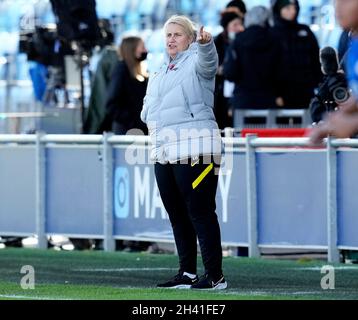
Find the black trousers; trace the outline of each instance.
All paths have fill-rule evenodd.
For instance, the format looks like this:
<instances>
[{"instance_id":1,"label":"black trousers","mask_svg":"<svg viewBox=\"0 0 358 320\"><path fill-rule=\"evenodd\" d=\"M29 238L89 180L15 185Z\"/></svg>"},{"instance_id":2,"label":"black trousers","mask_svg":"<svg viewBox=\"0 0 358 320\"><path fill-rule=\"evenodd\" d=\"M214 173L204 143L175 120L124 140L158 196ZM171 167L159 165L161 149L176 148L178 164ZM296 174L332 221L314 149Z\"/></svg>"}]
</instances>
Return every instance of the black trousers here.
<instances>
[{"instance_id":1,"label":"black trousers","mask_svg":"<svg viewBox=\"0 0 358 320\"><path fill-rule=\"evenodd\" d=\"M214 159L210 156L205 156L198 159L199 163L193 159L189 159L187 164L178 163L172 164L155 164L155 174L160 194L172 226L179 257L180 271L197 274L197 239L198 239L205 271L207 273L215 279L222 275L222 253L220 229L216 212L216 203L215 199L218 180L218 173L220 165L219 159Z\"/></svg>"}]
</instances>

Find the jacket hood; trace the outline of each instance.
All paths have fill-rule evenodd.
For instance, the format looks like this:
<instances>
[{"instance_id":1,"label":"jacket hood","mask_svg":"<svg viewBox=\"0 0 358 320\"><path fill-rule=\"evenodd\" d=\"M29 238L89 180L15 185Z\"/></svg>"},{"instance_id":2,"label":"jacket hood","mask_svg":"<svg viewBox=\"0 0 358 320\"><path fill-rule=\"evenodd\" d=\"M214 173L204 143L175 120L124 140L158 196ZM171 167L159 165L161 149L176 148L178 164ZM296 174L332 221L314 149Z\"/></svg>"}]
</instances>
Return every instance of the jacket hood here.
<instances>
[{"instance_id":1,"label":"jacket hood","mask_svg":"<svg viewBox=\"0 0 358 320\"><path fill-rule=\"evenodd\" d=\"M271 13L270 10L263 6L256 6L247 12L247 13L245 17L245 27L247 28L253 26L259 26L264 27L268 26L270 18Z\"/></svg>"},{"instance_id":2,"label":"jacket hood","mask_svg":"<svg viewBox=\"0 0 358 320\"><path fill-rule=\"evenodd\" d=\"M283 22L285 22L289 24L293 23L292 22L285 20L282 17L281 19L280 10L280 0L271 0L271 7L275 22L278 21L285 23ZM296 17L294 23L297 23L297 21L300 11L300 6L298 0L292 0L292 5L293 3L296 7L297 11Z\"/></svg>"}]
</instances>

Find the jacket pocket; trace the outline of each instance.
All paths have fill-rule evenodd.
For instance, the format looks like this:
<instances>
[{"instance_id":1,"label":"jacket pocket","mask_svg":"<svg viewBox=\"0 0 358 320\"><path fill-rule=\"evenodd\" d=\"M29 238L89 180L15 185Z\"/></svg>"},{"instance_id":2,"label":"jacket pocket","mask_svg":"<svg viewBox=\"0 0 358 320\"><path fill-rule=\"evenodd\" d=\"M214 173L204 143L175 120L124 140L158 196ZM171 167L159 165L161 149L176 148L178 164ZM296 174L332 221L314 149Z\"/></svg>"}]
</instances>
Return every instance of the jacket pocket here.
<instances>
[{"instance_id":1,"label":"jacket pocket","mask_svg":"<svg viewBox=\"0 0 358 320\"><path fill-rule=\"evenodd\" d=\"M183 86L183 84L180 84L181 89L184 100L185 107L187 112L189 113L192 118L194 118L194 115L190 107L189 100L187 95Z\"/></svg>"}]
</instances>

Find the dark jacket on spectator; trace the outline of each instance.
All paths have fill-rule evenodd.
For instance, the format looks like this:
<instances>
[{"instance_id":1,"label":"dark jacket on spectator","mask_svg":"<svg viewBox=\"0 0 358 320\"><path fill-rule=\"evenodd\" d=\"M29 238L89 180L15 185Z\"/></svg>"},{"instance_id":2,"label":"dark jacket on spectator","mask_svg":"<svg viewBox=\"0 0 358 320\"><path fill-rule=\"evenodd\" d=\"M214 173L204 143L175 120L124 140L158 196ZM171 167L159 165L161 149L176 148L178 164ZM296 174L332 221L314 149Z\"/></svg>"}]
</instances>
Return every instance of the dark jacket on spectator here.
<instances>
[{"instance_id":1,"label":"dark jacket on spectator","mask_svg":"<svg viewBox=\"0 0 358 320\"><path fill-rule=\"evenodd\" d=\"M314 90L318 85L322 78L321 68L319 58L319 46L316 37L307 25L299 24L296 17L296 21L288 21L281 18L279 10L273 5L274 21L273 33L282 47L283 53L283 87L282 96L284 100L286 108L308 108L310 101L314 95ZM299 12L299 5L296 1L297 13L297 17Z\"/></svg>"},{"instance_id":2,"label":"dark jacket on spectator","mask_svg":"<svg viewBox=\"0 0 358 320\"><path fill-rule=\"evenodd\" d=\"M225 54L230 45L230 43L226 34L224 33L226 32L223 32L216 36L214 40L218 55L219 61L219 66L223 64L225 56Z\"/></svg>"},{"instance_id":3,"label":"dark jacket on spectator","mask_svg":"<svg viewBox=\"0 0 358 320\"><path fill-rule=\"evenodd\" d=\"M276 108L276 98L279 97L279 89L280 85L279 78L279 74L281 59L280 48L273 37L269 28L258 26L251 26L241 33L237 35L226 56L224 66L224 76L230 81L235 82L235 86L233 104L235 108L249 109L254 108L259 109Z\"/></svg>"},{"instance_id":4,"label":"dark jacket on spectator","mask_svg":"<svg viewBox=\"0 0 358 320\"><path fill-rule=\"evenodd\" d=\"M101 133L104 131L112 131L116 134L126 134L129 129L140 129L147 135L147 126L140 120L140 115L143 105L143 101L146 91L148 81L146 79L142 82L132 77L128 68L125 62L120 61L116 66L113 72L111 80L108 87L106 103L106 117L100 129Z\"/></svg>"},{"instance_id":5,"label":"dark jacket on spectator","mask_svg":"<svg viewBox=\"0 0 358 320\"><path fill-rule=\"evenodd\" d=\"M102 123L105 117L106 113L105 105L106 103L106 95L108 86L110 82L113 71L118 62L118 58L117 49L111 47L104 48L99 61L97 67L91 86L91 92L87 114L87 116L84 125L84 133L91 134L95 134L99 132Z\"/></svg>"},{"instance_id":6,"label":"dark jacket on spectator","mask_svg":"<svg viewBox=\"0 0 358 320\"><path fill-rule=\"evenodd\" d=\"M232 122L228 115L228 111L229 103L228 98L224 97L224 82L225 80L223 74L217 74L215 81L215 95L214 110L217 121L220 129L224 129L226 127L232 127ZM228 37L225 31L221 32L214 40L216 47L218 55L219 61L219 66L222 66L224 62L225 54L229 48L230 44Z\"/></svg>"}]
</instances>

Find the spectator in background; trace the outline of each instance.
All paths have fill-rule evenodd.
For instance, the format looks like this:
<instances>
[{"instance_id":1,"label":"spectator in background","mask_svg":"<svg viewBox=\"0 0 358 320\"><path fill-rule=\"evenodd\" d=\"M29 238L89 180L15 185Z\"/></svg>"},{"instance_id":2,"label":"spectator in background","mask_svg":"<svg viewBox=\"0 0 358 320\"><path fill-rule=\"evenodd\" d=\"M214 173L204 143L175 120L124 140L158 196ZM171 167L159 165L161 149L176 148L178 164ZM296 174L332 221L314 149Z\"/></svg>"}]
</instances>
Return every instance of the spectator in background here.
<instances>
[{"instance_id":1,"label":"spectator in background","mask_svg":"<svg viewBox=\"0 0 358 320\"><path fill-rule=\"evenodd\" d=\"M114 46L108 46L103 49L102 50L101 54L92 83L88 110L84 126L84 133L89 134L95 134L99 132L101 123L102 123L105 117L106 111L105 107L106 99L106 93L115 67L118 62L119 56L117 51Z\"/></svg>"},{"instance_id":2,"label":"spectator in background","mask_svg":"<svg viewBox=\"0 0 358 320\"><path fill-rule=\"evenodd\" d=\"M238 33L244 31L243 20L243 16L238 15L237 11L225 10L221 14L221 18L220 23L224 30L214 39L219 59L219 66L216 78L215 87L215 92L214 113L220 129L223 129L227 127L232 127L232 118L229 114L229 98L225 92L224 87L228 88L231 84L227 80L225 81L223 74L223 65L226 52Z\"/></svg>"},{"instance_id":3,"label":"spectator in background","mask_svg":"<svg viewBox=\"0 0 358 320\"><path fill-rule=\"evenodd\" d=\"M351 35L350 30L343 30L343 31L339 39L338 48L338 56L341 66L345 73L347 72L347 65L346 67L347 59L347 55L348 49L350 45L351 41Z\"/></svg>"},{"instance_id":4,"label":"spectator in background","mask_svg":"<svg viewBox=\"0 0 358 320\"><path fill-rule=\"evenodd\" d=\"M114 68L111 78L108 85L105 108L105 115L102 123L97 133L101 133L104 131L113 131L116 135L135 134L147 134L147 128L140 118L143 102L147 87L148 81L147 75L143 68L142 62L146 60L147 56L147 50L142 39L138 37L128 37L123 39L119 49L119 55L121 59ZM153 243L144 241L126 241L116 240L116 249L123 249L127 251L146 251Z\"/></svg>"},{"instance_id":5,"label":"spectator in background","mask_svg":"<svg viewBox=\"0 0 358 320\"><path fill-rule=\"evenodd\" d=\"M349 52L348 57L348 79L350 87L352 91L353 96L358 102L358 35L356 35L353 39Z\"/></svg>"},{"instance_id":6,"label":"spectator in background","mask_svg":"<svg viewBox=\"0 0 358 320\"><path fill-rule=\"evenodd\" d=\"M258 109L277 108L276 100L279 98L279 90L280 86L279 77L279 71L281 67L280 48L272 35L268 24L270 15L270 11L266 8L262 6L256 6L246 13L245 20L245 31L237 35L229 49L224 62L224 76L229 80L235 82L235 86L233 104L236 109L250 109L254 108Z\"/></svg>"},{"instance_id":7,"label":"spectator in background","mask_svg":"<svg viewBox=\"0 0 358 320\"><path fill-rule=\"evenodd\" d=\"M310 135L311 142L314 144L319 144L326 136L330 135L339 138L348 138L358 133L358 0L336 0L335 4L336 8L336 13L337 19L344 30L351 30L352 38L352 42L348 52L347 67L348 81L352 91L352 95L350 99L344 103L340 105L338 111L332 113L320 124L314 127Z\"/></svg>"},{"instance_id":8,"label":"spectator in background","mask_svg":"<svg viewBox=\"0 0 358 320\"><path fill-rule=\"evenodd\" d=\"M349 85L353 92L353 95L356 101L358 100L358 89L357 85L358 75L357 76L358 70L358 0L336 0L335 5L336 13L336 17L339 23L343 29L349 31L350 39L347 57L347 73Z\"/></svg>"},{"instance_id":9,"label":"spectator in background","mask_svg":"<svg viewBox=\"0 0 358 320\"><path fill-rule=\"evenodd\" d=\"M147 52L143 40L138 37L126 37L122 42L119 49L120 53L121 61L117 63L112 75L107 94L106 110L106 114L100 129L100 134L104 131L112 131L116 134L121 135L125 135L129 130L138 129L146 135L147 129L145 125L140 119L140 115L147 86L148 80L146 72L143 70L142 63L147 57Z\"/></svg>"},{"instance_id":10,"label":"spectator in background","mask_svg":"<svg viewBox=\"0 0 358 320\"><path fill-rule=\"evenodd\" d=\"M244 2L245 1L239 0L232 0L234 1L230 1L226 6L227 9L235 9L238 15L243 16L245 15L247 11L246 6Z\"/></svg>"},{"instance_id":11,"label":"spectator in background","mask_svg":"<svg viewBox=\"0 0 358 320\"><path fill-rule=\"evenodd\" d=\"M300 8L297 0L274 0L272 3L272 9L274 17L274 23L273 32L278 41L282 45L284 66L282 75L283 79L282 96L285 108L308 108L311 100L314 95L314 90L318 85L322 78L321 68L319 58L319 46L316 37L307 25L299 24L297 20Z\"/></svg>"},{"instance_id":12,"label":"spectator in background","mask_svg":"<svg viewBox=\"0 0 358 320\"><path fill-rule=\"evenodd\" d=\"M92 69L94 75L93 77L91 71L91 92L88 110L83 128L85 134L95 134L99 131L101 123L103 122L106 112L105 113L106 94L111 78L114 69L119 59L119 53L114 43L114 33L112 29L110 21L107 19L99 19L98 23L102 37L99 43L100 51L96 52L94 56L92 56L90 70Z\"/></svg>"}]
</instances>

